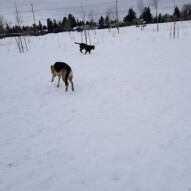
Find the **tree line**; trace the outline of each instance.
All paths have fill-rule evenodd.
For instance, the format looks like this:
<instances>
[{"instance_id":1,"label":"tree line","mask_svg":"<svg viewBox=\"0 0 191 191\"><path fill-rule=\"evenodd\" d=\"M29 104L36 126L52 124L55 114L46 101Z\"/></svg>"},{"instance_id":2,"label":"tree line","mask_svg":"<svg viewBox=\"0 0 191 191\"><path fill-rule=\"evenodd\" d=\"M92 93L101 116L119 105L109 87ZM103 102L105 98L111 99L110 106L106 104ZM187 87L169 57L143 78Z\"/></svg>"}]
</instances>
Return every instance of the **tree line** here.
<instances>
[{"instance_id":1,"label":"tree line","mask_svg":"<svg viewBox=\"0 0 191 191\"><path fill-rule=\"evenodd\" d=\"M106 11L106 16L100 16L99 20L96 15L92 12L89 13L89 19L85 22L82 20L77 19L71 14L59 21L55 19L47 18L47 25L42 25L41 21L38 22L38 24L34 24L31 26L20 26L16 25L11 27L7 24L3 22L3 17L0 17L0 35L7 35L11 36L11 34L17 34L19 30L21 34L38 35L41 35L49 33L54 33L68 31L76 30L81 31L85 29L96 29L94 28L100 29L116 27L117 20L114 12L110 9ZM181 10L176 6L172 15L166 14L163 15L160 13L154 16L152 14L149 6L143 8L139 17L137 15L133 8L130 8L127 15L123 19L123 20L118 23L119 27L126 26L135 25L139 25L141 20L148 24L157 22L159 23L176 21L185 20L191 20L191 4L184 4L181 9ZM37 34L36 33L37 30Z\"/></svg>"}]
</instances>

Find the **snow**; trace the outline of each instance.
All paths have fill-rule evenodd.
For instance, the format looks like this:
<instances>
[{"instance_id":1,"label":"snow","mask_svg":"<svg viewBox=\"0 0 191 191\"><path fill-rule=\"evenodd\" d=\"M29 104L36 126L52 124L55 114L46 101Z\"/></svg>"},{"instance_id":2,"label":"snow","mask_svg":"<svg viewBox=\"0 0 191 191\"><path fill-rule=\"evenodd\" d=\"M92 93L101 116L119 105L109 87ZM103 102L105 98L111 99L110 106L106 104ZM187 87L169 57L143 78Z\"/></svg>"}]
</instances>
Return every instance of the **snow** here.
<instances>
[{"instance_id":1,"label":"snow","mask_svg":"<svg viewBox=\"0 0 191 191\"><path fill-rule=\"evenodd\" d=\"M100 30L95 33L91 32L91 41L97 48L90 54L85 55L80 53L78 45L73 42L81 42L81 34L76 32L53 34L37 37L25 37L30 50L22 54L17 53L15 38L4 39L0 41L1 68L0 83L1 87L0 96L1 100L0 105L0 191L54 191L58 190L71 191L117 191L191 191L191 185L191 129L191 98L190 52L191 36L191 22L181 22L176 26L179 26L179 36L174 39L170 38L171 24L160 24L160 31L156 33L156 25L148 25L142 33L140 28L133 27L121 28L119 35L116 29L109 30ZM57 61L63 61L69 64L73 70L75 92L71 92L71 86L66 93L63 81L60 88L56 87L57 79L51 84L50 65Z\"/></svg>"}]
</instances>

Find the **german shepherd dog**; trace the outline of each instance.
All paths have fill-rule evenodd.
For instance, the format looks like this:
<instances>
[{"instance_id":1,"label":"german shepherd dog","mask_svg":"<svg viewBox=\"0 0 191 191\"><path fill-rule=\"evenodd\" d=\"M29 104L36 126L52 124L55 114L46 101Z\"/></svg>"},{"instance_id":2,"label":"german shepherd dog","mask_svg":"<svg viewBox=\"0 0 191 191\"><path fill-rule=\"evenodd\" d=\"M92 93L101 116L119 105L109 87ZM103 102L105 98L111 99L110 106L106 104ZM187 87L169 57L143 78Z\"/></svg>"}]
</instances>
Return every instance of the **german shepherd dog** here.
<instances>
[{"instance_id":1,"label":"german shepherd dog","mask_svg":"<svg viewBox=\"0 0 191 191\"><path fill-rule=\"evenodd\" d=\"M51 82L53 82L55 77L58 76L58 82L57 87L61 86L60 85L60 79L62 75L62 78L65 83L66 88L65 91L68 91L68 84L69 86L68 80L70 81L71 85L72 91L74 91L74 85L72 80L73 78L73 74L72 70L70 66L63 62L57 62L53 65L51 65L51 68L52 78Z\"/></svg>"},{"instance_id":2,"label":"german shepherd dog","mask_svg":"<svg viewBox=\"0 0 191 191\"><path fill-rule=\"evenodd\" d=\"M85 51L85 55L87 52L91 53L91 50L96 48L95 47L94 45L88 45L84 43L79 43L75 42L75 44L79 44L80 48L80 52L83 53L82 50L85 49L86 53Z\"/></svg>"}]
</instances>

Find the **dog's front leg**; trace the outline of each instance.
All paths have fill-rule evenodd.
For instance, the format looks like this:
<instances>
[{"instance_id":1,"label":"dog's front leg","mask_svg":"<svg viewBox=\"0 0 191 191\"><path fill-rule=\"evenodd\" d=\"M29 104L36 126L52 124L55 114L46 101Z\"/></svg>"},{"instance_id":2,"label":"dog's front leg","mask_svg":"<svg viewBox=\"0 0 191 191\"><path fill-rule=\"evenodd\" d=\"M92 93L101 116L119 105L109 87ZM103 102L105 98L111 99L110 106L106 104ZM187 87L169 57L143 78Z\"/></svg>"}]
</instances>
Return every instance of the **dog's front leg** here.
<instances>
[{"instance_id":1,"label":"dog's front leg","mask_svg":"<svg viewBox=\"0 0 191 191\"><path fill-rule=\"evenodd\" d=\"M61 76L58 76L58 82L57 86L58 88L60 84L60 80Z\"/></svg>"},{"instance_id":2,"label":"dog's front leg","mask_svg":"<svg viewBox=\"0 0 191 191\"><path fill-rule=\"evenodd\" d=\"M55 77L55 75L52 75L52 79L51 82L53 82Z\"/></svg>"},{"instance_id":3,"label":"dog's front leg","mask_svg":"<svg viewBox=\"0 0 191 191\"><path fill-rule=\"evenodd\" d=\"M65 90L67 93L68 89L68 86L66 86Z\"/></svg>"}]
</instances>

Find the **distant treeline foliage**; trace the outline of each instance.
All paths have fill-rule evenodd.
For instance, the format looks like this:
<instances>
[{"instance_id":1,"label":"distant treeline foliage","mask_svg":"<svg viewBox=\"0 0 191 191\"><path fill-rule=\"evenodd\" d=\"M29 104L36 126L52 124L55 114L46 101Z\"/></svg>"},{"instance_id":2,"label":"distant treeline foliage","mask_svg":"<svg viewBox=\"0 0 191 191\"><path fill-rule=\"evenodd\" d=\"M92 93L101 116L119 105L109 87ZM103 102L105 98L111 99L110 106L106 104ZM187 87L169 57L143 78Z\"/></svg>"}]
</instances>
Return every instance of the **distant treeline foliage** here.
<instances>
[{"instance_id":1,"label":"distant treeline foliage","mask_svg":"<svg viewBox=\"0 0 191 191\"><path fill-rule=\"evenodd\" d=\"M7 24L3 23L3 19L4 18L0 17L0 38L8 36L16 36L20 34L25 35L41 35L49 33L56 33L60 32L77 30L78 31L82 31L85 29L100 29L116 27L116 22L115 16L111 13L107 12L106 16L100 16L100 17L96 23L95 20L92 15L87 22L85 24L83 20L79 20L75 18L72 14L69 14L68 17L65 17L61 20L57 21L56 19L52 19L48 18L47 21L47 25L42 25L40 20L36 25L34 24L31 26L10 26ZM177 21L184 20L191 20L191 4L184 4L181 9L181 10L177 7L174 8L174 10L173 15L166 14L162 15L160 12L157 16L158 17L151 15L151 11L149 6L144 8L138 19L136 13L131 7L128 11L128 13L123 19L123 20L118 23L119 28L120 27L125 26L136 25L140 24L140 20L145 21L143 22L148 24L152 23L156 23L158 20L158 23Z\"/></svg>"}]
</instances>

